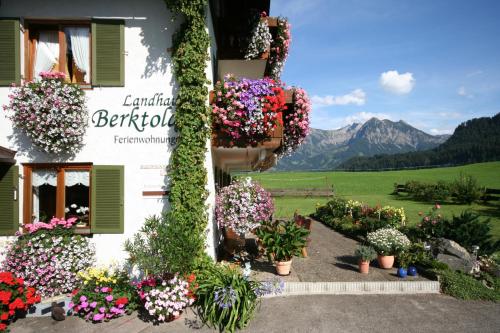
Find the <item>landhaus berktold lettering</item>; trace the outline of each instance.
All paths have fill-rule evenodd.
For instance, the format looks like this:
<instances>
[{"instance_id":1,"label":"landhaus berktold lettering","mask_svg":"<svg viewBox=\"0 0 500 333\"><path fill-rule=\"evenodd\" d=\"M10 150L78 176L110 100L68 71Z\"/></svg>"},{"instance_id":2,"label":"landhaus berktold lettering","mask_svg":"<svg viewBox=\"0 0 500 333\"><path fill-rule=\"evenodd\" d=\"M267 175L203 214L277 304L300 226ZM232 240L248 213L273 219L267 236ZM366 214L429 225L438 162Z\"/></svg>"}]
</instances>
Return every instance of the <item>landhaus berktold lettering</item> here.
<instances>
[{"instance_id":1,"label":"landhaus berktold lettering","mask_svg":"<svg viewBox=\"0 0 500 333\"><path fill-rule=\"evenodd\" d=\"M133 108L129 113L113 113L105 109L100 109L94 112L91 118L93 125L98 128L103 127L127 127L132 128L139 132L144 132L146 128L167 127L173 127L174 123L173 106L176 100L172 98L163 98L163 93L156 93L151 98L139 97L133 98L132 95L126 95L122 106ZM149 108L156 107L164 107L163 113L158 114L152 114L146 110L143 111L143 107Z\"/></svg>"}]
</instances>

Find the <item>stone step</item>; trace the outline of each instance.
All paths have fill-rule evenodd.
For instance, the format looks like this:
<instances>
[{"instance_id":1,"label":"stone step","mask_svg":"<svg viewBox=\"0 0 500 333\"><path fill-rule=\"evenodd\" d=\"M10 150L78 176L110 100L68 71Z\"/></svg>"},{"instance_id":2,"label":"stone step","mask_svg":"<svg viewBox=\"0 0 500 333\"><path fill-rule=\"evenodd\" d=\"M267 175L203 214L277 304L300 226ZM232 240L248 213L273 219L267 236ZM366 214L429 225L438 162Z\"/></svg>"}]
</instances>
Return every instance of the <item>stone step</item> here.
<instances>
[{"instance_id":1,"label":"stone step","mask_svg":"<svg viewBox=\"0 0 500 333\"><path fill-rule=\"evenodd\" d=\"M369 282L286 282L284 292L280 296L305 295L353 295L376 294L436 294L440 293L440 286L438 281L371 281ZM272 298L277 296L268 296Z\"/></svg>"}]
</instances>

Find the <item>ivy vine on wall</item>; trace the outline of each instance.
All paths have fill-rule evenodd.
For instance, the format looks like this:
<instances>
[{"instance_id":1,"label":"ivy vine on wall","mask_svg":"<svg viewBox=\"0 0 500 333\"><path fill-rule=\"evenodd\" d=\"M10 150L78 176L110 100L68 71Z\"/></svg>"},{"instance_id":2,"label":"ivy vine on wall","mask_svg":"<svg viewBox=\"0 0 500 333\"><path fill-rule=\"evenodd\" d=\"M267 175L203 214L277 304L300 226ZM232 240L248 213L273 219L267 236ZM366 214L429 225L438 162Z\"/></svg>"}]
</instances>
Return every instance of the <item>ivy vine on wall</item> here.
<instances>
[{"instance_id":1,"label":"ivy vine on wall","mask_svg":"<svg viewBox=\"0 0 500 333\"><path fill-rule=\"evenodd\" d=\"M176 100L176 111L175 124L179 133L179 142L172 155L169 174L171 181L169 200L171 207L164 219L164 227L159 229L158 235L164 242L164 251L161 251L169 271L190 272L208 257L205 252L205 233L208 219L206 207L206 201L208 194L206 189L207 179L207 172L205 167L206 143L210 134L209 119L210 115L207 103L208 90L205 70L208 57L209 38L205 24L205 11L207 4L207 0L165 0L167 7L176 15L180 15L185 20L173 37L173 51L172 55L174 72L179 88Z\"/></svg>"}]
</instances>

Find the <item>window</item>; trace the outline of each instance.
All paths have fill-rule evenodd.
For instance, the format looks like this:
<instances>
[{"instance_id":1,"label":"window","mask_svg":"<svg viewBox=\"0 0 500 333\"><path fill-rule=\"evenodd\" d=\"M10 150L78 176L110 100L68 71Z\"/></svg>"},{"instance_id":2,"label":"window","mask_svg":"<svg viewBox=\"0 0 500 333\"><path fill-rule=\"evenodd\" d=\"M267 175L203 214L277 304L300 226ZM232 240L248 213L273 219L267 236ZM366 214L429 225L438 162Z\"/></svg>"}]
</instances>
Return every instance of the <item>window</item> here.
<instances>
[{"instance_id":1,"label":"window","mask_svg":"<svg viewBox=\"0 0 500 333\"><path fill-rule=\"evenodd\" d=\"M40 221L46 222L53 217L63 218L77 217L79 222L76 229L84 233L103 233L111 234L124 232L124 167L119 165L93 165L89 163L76 163L50 164L24 164L23 217L24 224ZM6 214L10 216L15 213L10 207L14 204L11 199L12 191L16 177L12 178L13 171L3 182L0 176L0 199L5 198L3 207L11 209ZM16 227L18 223L15 217L7 219L4 224L0 220L0 233L12 231L12 222Z\"/></svg>"},{"instance_id":2,"label":"window","mask_svg":"<svg viewBox=\"0 0 500 333\"><path fill-rule=\"evenodd\" d=\"M66 73L69 81L89 87L94 86L107 87L124 86L125 80L125 28L124 20L108 19L94 19L85 21L69 20L42 20L26 19L23 25L20 24L20 20L15 18L0 18L0 86L9 86L13 83L20 84L22 73L25 80L34 80L41 71L60 71ZM24 45L24 70L21 72L21 42ZM24 32L24 43L20 39L21 25Z\"/></svg>"},{"instance_id":3,"label":"window","mask_svg":"<svg viewBox=\"0 0 500 333\"><path fill-rule=\"evenodd\" d=\"M27 35L26 56L26 78L33 79L38 77L40 72L55 71L66 73L69 82L85 85L90 85L91 81L91 39L90 22L66 21L68 22L33 21L26 24Z\"/></svg>"},{"instance_id":4,"label":"window","mask_svg":"<svg viewBox=\"0 0 500 333\"><path fill-rule=\"evenodd\" d=\"M91 165L33 165L25 167L27 178L25 188L29 189L25 196L25 223L38 222L36 221L48 222L52 217L67 218L74 217L78 218L78 227L90 227L90 179Z\"/></svg>"}]
</instances>

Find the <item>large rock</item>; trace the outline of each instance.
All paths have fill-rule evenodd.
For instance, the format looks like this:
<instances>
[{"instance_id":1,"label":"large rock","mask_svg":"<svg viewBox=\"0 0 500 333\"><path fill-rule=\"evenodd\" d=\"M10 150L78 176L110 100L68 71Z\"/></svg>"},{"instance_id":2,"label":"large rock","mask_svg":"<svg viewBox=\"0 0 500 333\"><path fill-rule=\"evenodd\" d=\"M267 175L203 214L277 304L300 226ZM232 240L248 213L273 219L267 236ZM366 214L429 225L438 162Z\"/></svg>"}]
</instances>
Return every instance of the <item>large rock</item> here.
<instances>
[{"instance_id":1,"label":"large rock","mask_svg":"<svg viewBox=\"0 0 500 333\"><path fill-rule=\"evenodd\" d=\"M437 241L437 246L439 250L439 253L443 253L452 255L459 258L467 261L471 261L476 258L472 258L472 257L467 250L457 243L455 241L443 238L439 238Z\"/></svg>"},{"instance_id":2,"label":"large rock","mask_svg":"<svg viewBox=\"0 0 500 333\"><path fill-rule=\"evenodd\" d=\"M459 270L468 273L472 270L473 264L472 266L472 261L464 260L455 256L447 254L439 253L436 258L438 261L446 264L453 270Z\"/></svg>"},{"instance_id":3,"label":"large rock","mask_svg":"<svg viewBox=\"0 0 500 333\"><path fill-rule=\"evenodd\" d=\"M443 238L436 239L435 248L437 251L436 259L441 262L445 263L451 268L455 270L460 270L468 273L472 270L474 258L467 250L457 243L455 241Z\"/></svg>"}]
</instances>

